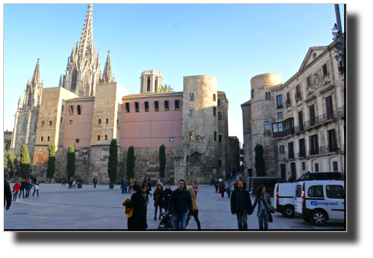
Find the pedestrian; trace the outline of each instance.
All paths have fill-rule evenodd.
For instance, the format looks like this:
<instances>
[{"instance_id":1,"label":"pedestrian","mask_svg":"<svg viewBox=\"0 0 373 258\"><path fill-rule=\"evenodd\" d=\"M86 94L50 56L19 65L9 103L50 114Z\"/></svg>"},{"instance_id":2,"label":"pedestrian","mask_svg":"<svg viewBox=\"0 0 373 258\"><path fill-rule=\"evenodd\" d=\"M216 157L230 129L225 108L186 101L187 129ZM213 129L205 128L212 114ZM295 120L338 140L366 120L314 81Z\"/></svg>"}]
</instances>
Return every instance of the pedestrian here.
<instances>
[{"instance_id":1,"label":"pedestrian","mask_svg":"<svg viewBox=\"0 0 373 258\"><path fill-rule=\"evenodd\" d=\"M163 192L163 208L165 211L165 213L167 213L169 204L170 197L172 193L172 189L171 191L170 186L169 184L166 184L166 188Z\"/></svg>"},{"instance_id":2,"label":"pedestrian","mask_svg":"<svg viewBox=\"0 0 373 258\"><path fill-rule=\"evenodd\" d=\"M196 202L196 198L194 190L192 187L188 187L187 189L190 193L191 194L192 204L193 208L192 213L191 213L195 220L197 224L198 230L199 231L201 231L201 227L200 222L198 218L198 207ZM187 225L188 225L190 218L188 218L186 226Z\"/></svg>"},{"instance_id":3,"label":"pedestrian","mask_svg":"<svg viewBox=\"0 0 373 258\"><path fill-rule=\"evenodd\" d=\"M218 193L219 183L218 181L215 181L215 193Z\"/></svg>"},{"instance_id":4,"label":"pedestrian","mask_svg":"<svg viewBox=\"0 0 373 258\"><path fill-rule=\"evenodd\" d=\"M25 185L26 194L26 198L28 198L29 197L30 187L32 187L30 181L30 179L27 179Z\"/></svg>"},{"instance_id":5,"label":"pedestrian","mask_svg":"<svg viewBox=\"0 0 373 258\"><path fill-rule=\"evenodd\" d=\"M155 221L157 217L157 213L159 207L159 221L161 218L162 209L163 199L163 189L162 185L158 184L156 189L153 194L154 204L155 210L155 214L154 219Z\"/></svg>"},{"instance_id":6,"label":"pedestrian","mask_svg":"<svg viewBox=\"0 0 373 258\"><path fill-rule=\"evenodd\" d=\"M69 187L67 188L71 189L72 187L72 177L71 176L69 180L68 184L69 182Z\"/></svg>"},{"instance_id":7,"label":"pedestrian","mask_svg":"<svg viewBox=\"0 0 373 258\"><path fill-rule=\"evenodd\" d=\"M25 197L25 191L26 181L23 179L22 178L21 185L21 186L19 194L19 199L21 196L21 192L23 196L24 199Z\"/></svg>"},{"instance_id":8,"label":"pedestrian","mask_svg":"<svg viewBox=\"0 0 373 258\"><path fill-rule=\"evenodd\" d=\"M193 210L192 201L190 193L185 187L186 187L185 181L181 178L178 182L178 188L172 192L170 199L169 206L169 216L174 219L173 220L174 229L179 231L179 223L181 223L181 230L185 230L188 216L190 219L192 216L191 214ZM188 212L188 208L189 210L189 215Z\"/></svg>"},{"instance_id":9,"label":"pedestrian","mask_svg":"<svg viewBox=\"0 0 373 258\"><path fill-rule=\"evenodd\" d=\"M129 182L127 178L124 178L124 193L128 193L128 186Z\"/></svg>"},{"instance_id":10,"label":"pedestrian","mask_svg":"<svg viewBox=\"0 0 373 258\"><path fill-rule=\"evenodd\" d=\"M39 196L39 184L38 180L35 182L33 196L34 196L36 190L38 198Z\"/></svg>"},{"instance_id":11,"label":"pedestrian","mask_svg":"<svg viewBox=\"0 0 373 258\"><path fill-rule=\"evenodd\" d=\"M151 180L149 176L147 180L150 185L151 181Z\"/></svg>"},{"instance_id":12,"label":"pedestrian","mask_svg":"<svg viewBox=\"0 0 373 258\"><path fill-rule=\"evenodd\" d=\"M142 189L140 185L134 185L133 188L133 192L131 187L131 200L127 199L121 204L126 207L126 211L128 222L127 226L129 231L135 231L133 230L144 231L148 226L146 220L144 208L144 199ZM128 214L127 212L128 209Z\"/></svg>"},{"instance_id":13,"label":"pedestrian","mask_svg":"<svg viewBox=\"0 0 373 258\"><path fill-rule=\"evenodd\" d=\"M65 180L66 180L64 176L61 181L62 183L61 187L62 186L65 186L63 185L67 186L65 184Z\"/></svg>"},{"instance_id":14,"label":"pedestrian","mask_svg":"<svg viewBox=\"0 0 373 258\"><path fill-rule=\"evenodd\" d=\"M96 185L98 181L97 175L92 181L94 184L94 188L96 188Z\"/></svg>"},{"instance_id":15,"label":"pedestrian","mask_svg":"<svg viewBox=\"0 0 373 258\"><path fill-rule=\"evenodd\" d=\"M219 181L220 182L224 181L223 180L220 176Z\"/></svg>"},{"instance_id":16,"label":"pedestrian","mask_svg":"<svg viewBox=\"0 0 373 258\"><path fill-rule=\"evenodd\" d=\"M157 184L158 185L162 185L160 178L161 177L158 177Z\"/></svg>"},{"instance_id":17,"label":"pedestrian","mask_svg":"<svg viewBox=\"0 0 373 258\"><path fill-rule=\"evenodd\" d=\"M220 182L219 188L221 195L222 198L224 198L224 196L225 186L223 182Z\"/></svg>"},{"instance_id":18,"label":"pedestrian","mask_svg":"<svg viewBox=\"0 0 373 258\"><path fill-rule=\"evenodd\" d=\"M135 182L132 177L131 177L129 181L129 192L131 195L132 189L133 187Z\"/></svg>"},{"instance_id":19,"label":"pedestrian","mask_svg":"<svg viewBox=\"0 0 373 258\"><path fill-rule=\"evenodd\" d=\"M198 184L195 180L194 183L192 186L193 189L195 194L195 197L197 197L197 193L199 190Z\"/></svg>"},{"instance_id":20,"label":"pedestrian","mask_svg":"<svg viewBox=\"0 0 373 258\"><path fill-rule=\"evenodd\" d=\"M12 202L12 195L9 183L5 180L4 181L4 209L6 206L6 210L9 210L10 207Z\"/></svg>"},{"instance_id":21,"label":"pedestrian","mask_svg":"<svg viewBox=\"0 0 373 258\"><path fill-rule=\"evenodd\" d=\"M228 197L229 198L230 198L231 188L231 186L230 181L228 181L226 186L226 190Z\"/></svg>"},{"instance_id":22,"label":"pedestrian","mask_svg":"<svg viewBox=\"0 0 373 258\"><path fill-rule=\"evenodd\" d=\"M121 193L124 194L124 189L125 191L124 186L124 179L122 176L121 181L121 190L122 188Z\"/></svg>"},{"instance_id":23,"label":"pedestrian","mask_svg":"<svg viewBox=\"0 0 373 258\"><path fill-rule=\"evenodd\" d=\"M72 184L73 189L76 189L76 180L74 177Z\"/></svg>"},{"instance_id":24,"label":"pedestrian","mask_svg":"<svg viewBox=\"0 0 373 258\"><path fill-rule=\"evenodd\" d=\"M14 192L13 197L13 201L16 201L18 193L21 187L21 185L17 182L16 182L13 187L13 194Z\"/></svg>"},{"instance_id":25,"label":"pedestrian","mask_svg":"<svg viewBox=\"0 0 373 258\"><path fill-rule=\"evenodd\" d=\"M247 230L248 228L247 220L247 216L252 214L253 210L253 209L249 192L245 191L247 190L243 188L243 183L240 179L236 182L237 188L237 190L233 190L230 203L231 205L231 211L232 215L236 215L237 219L238 225L239 230Z\"/></svg>"},{"instance_id":26,"label":"pedestrian","mask_svg":"<svg viewBox=\"0 0 373 258\"><path fill-rule=\"evenodd\" d=\"M151 195L150 191L149 193L149 188L147 183L148 182L144 180L141 185L143 195L144 199L144 207L145 217L147 220L147 206L149 203L149 195Z\"/></svg>"},{"instance_id":27,"label":"pedestrian","mask_svg":"<svg viewBox=\"0 0 373 258\"><path fill-rule=\"evenodd\" d=\"M268 230L268 226L269 214L274 208L272 207L270 197L268 193L266 193L266 187L263 185L261 185L257 188L256 193L256 198L253 207L253 211L258 203L258 210L257 214L259 221L259 229L262 231L266 231ZM264 225L264 230L263 227L263 223Z\"/></svg>"},{"instance_id":28,"label":"pedestrian","mask_svg":"<svg viewBox=\"0 0 373 258\"><path fill-rule=\"evenodd\" d=\"M135 178L135 184L139 184L139 182L137 178Z\"/></svg>"}]
</instances>

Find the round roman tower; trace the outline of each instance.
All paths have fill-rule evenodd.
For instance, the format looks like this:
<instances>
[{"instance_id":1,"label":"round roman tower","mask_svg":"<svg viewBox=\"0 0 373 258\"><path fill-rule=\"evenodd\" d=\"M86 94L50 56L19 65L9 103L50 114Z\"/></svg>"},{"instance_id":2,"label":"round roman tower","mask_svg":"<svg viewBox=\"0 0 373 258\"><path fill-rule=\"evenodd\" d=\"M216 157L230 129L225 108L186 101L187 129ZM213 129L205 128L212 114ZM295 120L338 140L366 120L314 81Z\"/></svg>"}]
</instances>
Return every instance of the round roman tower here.
<instances>
[{"instance_id":1,"label":"round roman tower","mask_svg":"<svg viewBox=\"0 0 373 258\"><path fill-rule=\"evenodd\" d=\"M275 141L272 136L272 124L275 120L275 98L274 93L270 88L281 84L281 74L274 74L268 73L255 76L251 80L251 115L252 137L252 164L255 164L255 147L258 143L262 145L264 149L265 173L264 175L258 175L254 165L252 172L253 176L278 176L279 172L277 166L277 146Z\"/></svg>"}]
</instances>

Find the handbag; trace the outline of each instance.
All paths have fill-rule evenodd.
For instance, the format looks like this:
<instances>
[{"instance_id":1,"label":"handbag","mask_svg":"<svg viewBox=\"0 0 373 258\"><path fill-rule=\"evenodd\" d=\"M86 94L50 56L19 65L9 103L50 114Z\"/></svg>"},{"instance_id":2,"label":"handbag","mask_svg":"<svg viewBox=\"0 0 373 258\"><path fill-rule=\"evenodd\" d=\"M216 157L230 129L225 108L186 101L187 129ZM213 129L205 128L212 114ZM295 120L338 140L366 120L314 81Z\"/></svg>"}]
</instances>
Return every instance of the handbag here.
<instances>
[{"instance_id":1,"label":"handbag","mask_svg":"<svg viewBox=\"0 0 373 258\"><path fill-rule=\"evenodd\" d=\"M268 222L272 223L273 222L273 218L271 213L268 213L269 217Z\"/></svg>"}]
</instances>

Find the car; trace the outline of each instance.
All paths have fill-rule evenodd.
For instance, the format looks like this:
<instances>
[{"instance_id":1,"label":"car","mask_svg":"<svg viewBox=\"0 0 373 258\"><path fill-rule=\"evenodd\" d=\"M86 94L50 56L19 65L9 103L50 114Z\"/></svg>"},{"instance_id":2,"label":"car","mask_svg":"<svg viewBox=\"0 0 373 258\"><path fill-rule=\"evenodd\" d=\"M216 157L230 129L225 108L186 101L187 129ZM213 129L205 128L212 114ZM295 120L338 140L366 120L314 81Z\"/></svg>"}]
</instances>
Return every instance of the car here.
<instances>
[{"instance_id":1,"label":"car","mask_svg":"<svg viewBox=\"0 0 373 258\"><path fill-rule=\"evenodd\" d=\"M345 220L345 194L344 181L334 180L314 180L312 181L296 182L295 193L295 210L295 214L299 215L306 221L311 221L316 226L324 226L327 221L331 219L336 220Z\"/></svg>"},{"instance_id":2,"label":"car","mask_svg":"<svg viewBox=\"0 0 373 258\"><path fill-rule=\"evenodd\" d=\"M274 191L274 187L276 183L280 183L285 182L287 181L280 177L250 177L248 178L247 187L250 194L255 194L258 186L263 185L266 187L266 192L270 194L271 195L273 195Z\"/></svg>"},{"instance_id":3,"label":"car","mask_svg":"<svg viewBox=\"0 0 373 258\"><path fill-rule=\"evenodd\" d=\"M301 177L296 180L296 182L302 181L313 180L334 180L332 179L338 180L342 179L342 176L340 172L306 172L308 173L304 173Z\"/></svg>"},{"instance_id":4,"label":"car","mask_svg":"<svg viewBox=\"0 0 373 258\"><path fill-rule=\"evenodd\" d=\"M290 218L291 218L295 216L294 209L295 193L295 189L297 184L296 182L288 182L286 183L277 183L274 188L275 192L274 197L274 204L276 212L282 213L285 217Z\"/></svg>"}]
</instances>

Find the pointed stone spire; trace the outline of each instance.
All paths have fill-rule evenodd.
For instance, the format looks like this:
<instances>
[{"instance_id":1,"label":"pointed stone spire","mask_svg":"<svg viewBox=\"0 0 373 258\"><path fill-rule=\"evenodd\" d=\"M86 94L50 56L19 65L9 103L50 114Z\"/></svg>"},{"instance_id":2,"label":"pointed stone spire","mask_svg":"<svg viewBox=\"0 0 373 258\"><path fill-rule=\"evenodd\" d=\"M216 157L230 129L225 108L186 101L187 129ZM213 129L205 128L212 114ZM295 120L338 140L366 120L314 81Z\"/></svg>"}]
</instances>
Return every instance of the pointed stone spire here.
<instances>
[{"instance_id":1,"label":"pointed stone spire","mask_svg":"<svg viewBox=\"0 0 373 258\"><path fill-rule=\"evenodd\" d=\"M83 62L86 55L90 55L92 51L93 47L93 32L92 13L93 5L89 4L84 26L82 34L79 45L79 62Z\"/></svg>"},{"instance_id":2,"label":"pointed stone spire","mask_svg":"<svg viewBox=\"0 0 373 258\"><path fill-rule=\"evenodd\" d=\"M40 83L40 71L39 62L40 58L38 58L37 64L34 72L33 77L31 82L33 86L41 84Z\"/></svg>"},{"instance_id":3,"label":"pointed stone spire","mask_svg":"<svg viewBox=\"0 0 373 258\"><path fill-rule=\"evenodd\" d=\"M110 55L110 51L109 49L108 54L106 62L104 71L102 81L103 83L108 82L112 82L112 78L111 65Z\"/></svg>"}]
</instances>

